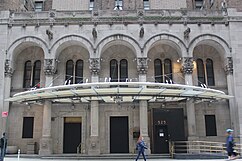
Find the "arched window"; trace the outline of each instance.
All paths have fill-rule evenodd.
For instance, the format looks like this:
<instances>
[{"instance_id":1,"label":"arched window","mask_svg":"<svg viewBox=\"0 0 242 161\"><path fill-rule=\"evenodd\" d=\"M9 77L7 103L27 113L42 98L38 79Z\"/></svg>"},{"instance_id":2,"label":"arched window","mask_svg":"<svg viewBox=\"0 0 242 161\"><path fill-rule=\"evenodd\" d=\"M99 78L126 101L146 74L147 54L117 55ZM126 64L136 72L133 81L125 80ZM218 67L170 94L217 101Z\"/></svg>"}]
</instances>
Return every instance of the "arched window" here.
<instances>
[{"instance_id":1,"label":"arched window","mask_svg":"<svg viewBox=\"0 0 242 161\"><path fill-rule=\"evenodd\" d=\"M215 84L214 78L214 74L213 61L211 59L207 59L206 62L206 68L207 78L207 82L208 86L214 86Z\"/></svg>"},{"instance_id":2,"label":"arched window","mask_svg":"<svg viewBox=\"0 0 242 161\"><path fill-rule=\"evenodd\" d=\"M24 77L23 84L23 88L30 88L31 86L31 76L32 70L31 61L27 61L25 62L24 71Z\"/></svg>"},{"instance_id":3,"label":"arched window","mask_svg":"<svg viewBox=\"0 0 242 161\"><path fill-rule=\"evenodd\" d=\"M154 63L155 81L156 82L162 83L163 82L162 73L162 63L160 59L155 59Z\"/></svg>"},{"instance_id":4,"label":"arched window","mask_svg":"<svg viewBox=\"0 0 242 161\"><path fill-rule=\"evenodd\" d=\"M39 60L35 61L33 71L33 77L32 86L37 87L39 87L40 83L40 76L41 72L40 74L41 70L41 62L42 61Z\"/></svg>"},{"instance_id":5,"label":"arched window","mask_svg":"<svg viewBox=\"0 0 242 161\"><path fill-rule=\"evenodd\" d=\"M126 80L127 77L128 79L128 61L126 59L122 59L120 62L120 80L121 82L125 82Z\"/></svg>"},{"instance_id":6,"label":"arched window","mask_svg":"<svg viewBox=\"0 0 242 161\"><path fill-rule=\"evenodd\" d=\"M78 84L79 83L83 83L83 60L77 60L75 70L75 83Z\"/></svg>"},{"instance_id":7,"label":"arched window","mask_svg":"<svg viewBox=\"0 0 242 161\"><path fill-rule=\"evenodd\" d=\"M165 82L168 82L166 81L170 82L172 79L172 64L170 59L165 59L164 62L164 70Z\"/></svg>"},{"instance_id":8,"label":"arched window","mask_svg":"<svg viewBox=\"0 0 242 161\"><path fill-rule=\"evenodd\" d=\"M113 58L110 62L110 77L112 82L120 82L118 81L122 82L126 81L126 78L128 78L128 61L126 59L122 59L120 62L114 59Z\"/></svg>"},{"instance_id":9,"label":"arched window","mask_svg":"<svg viewBox=\"0 0 242 161\"><path fill-rule=\"evenodd\" d=\"M110 77L112 82L117 82L118 80L118 61L114 59L113 58L110 62Z\"/></svg>"},{"instance_id":10,"label":"arched window","mask_svg":"<svg viewBox=\"0 0 242 161\"><path fill-rule=\"evenodd\" d=\"M205 74L203 60L201 59L197 59L196 63L197 65L197 69L198 83L199 87L201 84L206 84L205 79Z\"/></svg>"},{"instance_id":11,"label":"arched window","mask_svg":"<svg viewBox=\"0 0 242 161\"><path fill-rule=\"evenodd\" d=\"M66 79L65 77L66 84L70 84L68 83L73 84L73 80L74 70L74 64L72 60L68 60L66 64Z\"/></svg>"},{"instance_id":12,"label":"arched window","mask_svg":"<svg viewBox=\"0 0 242 161\"><path fill-rule=\"evenodd\" d=\"M197 62L197 71L198 81L198 85L201 86L201 84L206 84L208 86L213 86L215 85L214 74L213 61L210 59L206 59L206 63L205 66L202 59L197 59L196 64Z\"/></svg>"}]
</instances>

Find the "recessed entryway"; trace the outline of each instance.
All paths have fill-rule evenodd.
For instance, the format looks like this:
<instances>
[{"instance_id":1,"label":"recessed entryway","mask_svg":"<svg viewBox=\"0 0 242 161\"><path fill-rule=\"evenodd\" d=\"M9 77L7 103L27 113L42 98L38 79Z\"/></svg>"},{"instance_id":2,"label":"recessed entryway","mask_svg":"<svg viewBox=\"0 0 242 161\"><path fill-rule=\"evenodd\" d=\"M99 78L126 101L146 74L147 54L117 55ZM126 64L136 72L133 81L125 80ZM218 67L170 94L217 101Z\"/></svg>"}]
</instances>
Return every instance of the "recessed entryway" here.
<instances>
[{"instance_id":1,"label":"recessed entryway","mask_svg":"<svg viewBox=\"0 0 242 161\"><path fill-rule=\"evenodd\" d=\"M116 117L116 116L114 117L110 117L110 153L129 153L129 141L128 124L128 116L121 116Z\"/></svg>"},{"instance_id":2,"label":"recessed entryway","mask_svg":"<svg viewBox=\"0 0 242 161\"><path fill-rule=\"evenodd\" d=\"M65 117L64 120L64 134L63 149L63 153L77 153L77 148L80 143L81 143L81 139L82 123L82 118L80 117Z\"/></svg>"}]
</instances>

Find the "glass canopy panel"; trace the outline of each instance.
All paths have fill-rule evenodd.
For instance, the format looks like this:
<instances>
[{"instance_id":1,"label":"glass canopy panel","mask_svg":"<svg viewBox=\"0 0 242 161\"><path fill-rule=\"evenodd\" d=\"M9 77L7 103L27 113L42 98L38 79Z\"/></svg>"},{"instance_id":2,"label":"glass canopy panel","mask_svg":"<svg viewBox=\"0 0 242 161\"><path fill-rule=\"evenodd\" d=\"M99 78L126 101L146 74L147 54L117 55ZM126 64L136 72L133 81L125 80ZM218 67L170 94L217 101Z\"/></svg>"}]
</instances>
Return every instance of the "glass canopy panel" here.
<instances>
[{"instance_id":1,"label":"glass canopy panel","mask_svg":"<svg viewBox=\"0 0 242 161\"><path fill-rule=\"evenodd\" d=\"M186 90L174 89L167 89L160 94L162 95L172 95L170 96L174 95L172 96L177 96L184 92Z\"/></svg>"},{"instance_id":2,"label":"glass canopy panel","mask_svg":"<svg viewBox=\"0 0 242 161\"><path fill-rule=\"evenodd\" d=\"M196 96L201 94L205 92L201 91L197 91L191 90L187 90L180 94L182 96L192 96L190 97L195 96Z\"/></svg>"}]
</instances>

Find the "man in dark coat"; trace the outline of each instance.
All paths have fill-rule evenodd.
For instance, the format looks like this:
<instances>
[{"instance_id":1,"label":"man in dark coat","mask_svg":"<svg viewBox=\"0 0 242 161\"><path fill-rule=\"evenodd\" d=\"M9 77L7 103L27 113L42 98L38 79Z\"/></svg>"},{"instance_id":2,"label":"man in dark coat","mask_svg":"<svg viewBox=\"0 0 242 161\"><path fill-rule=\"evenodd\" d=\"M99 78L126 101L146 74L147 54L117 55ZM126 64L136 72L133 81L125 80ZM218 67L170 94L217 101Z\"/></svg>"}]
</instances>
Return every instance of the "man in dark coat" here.
<instances>
[{"instance_id":1,"label":"man in dark coat","mask_svg":"<svg viewBox=\"0 0 242 161\"><path fill-rule=\"evenodd\" d=\"M0 161L3 161L5 156L7 145L6 133L4 132L1 139L0 140L0 151L1 153L0 157Z\"/></svg>"},{"instance_id":2,"label":"man in dark coat","mask_svg":"<svg viewBox=\"0 0 242 161\"><path fill-rule=\"evenodd\" d=\"M232 136L233 132L233 131L232 129L228 129L226 130L227 134L226 143L226 148L228 155L228 159L230 160L234 160L238 158L240 156L235 152L234 147L235 145L233 135Z\"/></svg>"}]
</instances>

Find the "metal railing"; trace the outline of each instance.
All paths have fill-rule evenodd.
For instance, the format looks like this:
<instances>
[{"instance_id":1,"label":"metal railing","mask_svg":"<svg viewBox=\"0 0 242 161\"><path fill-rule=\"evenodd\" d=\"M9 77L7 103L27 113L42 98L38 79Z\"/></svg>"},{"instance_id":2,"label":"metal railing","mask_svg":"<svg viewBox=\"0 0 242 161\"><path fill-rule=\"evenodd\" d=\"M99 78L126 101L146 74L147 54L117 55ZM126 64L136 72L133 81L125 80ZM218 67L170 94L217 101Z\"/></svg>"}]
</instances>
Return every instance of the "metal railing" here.
<instances>
[{"instance_id":1,"label":"metal railing","mask_svg":"<svg viewBox=\"0 0 242 161\"><path fill-rule=\"evenodd\" d=\"M80 143L77 147L77 154L83 153L82 152L81 150L83 149L81 149L82 147L82 143Z\"/></svg>"},{"instance_id":2,"label":"metal railing","mask_svg":"<svg viewBox=\"0 0 242 161\"><path fill-rule=\"evenodd\" d=\"M173 155L178 153L195 154L212 154L223 155L227 155L225 143L219 142L200 141L177 141L173 142L170 142L170 153L171 157L175 156ZM242 145L240 144L236 144L234 148L238 154L241 154L242 152Z\"/></svg>"}]
</instances>

